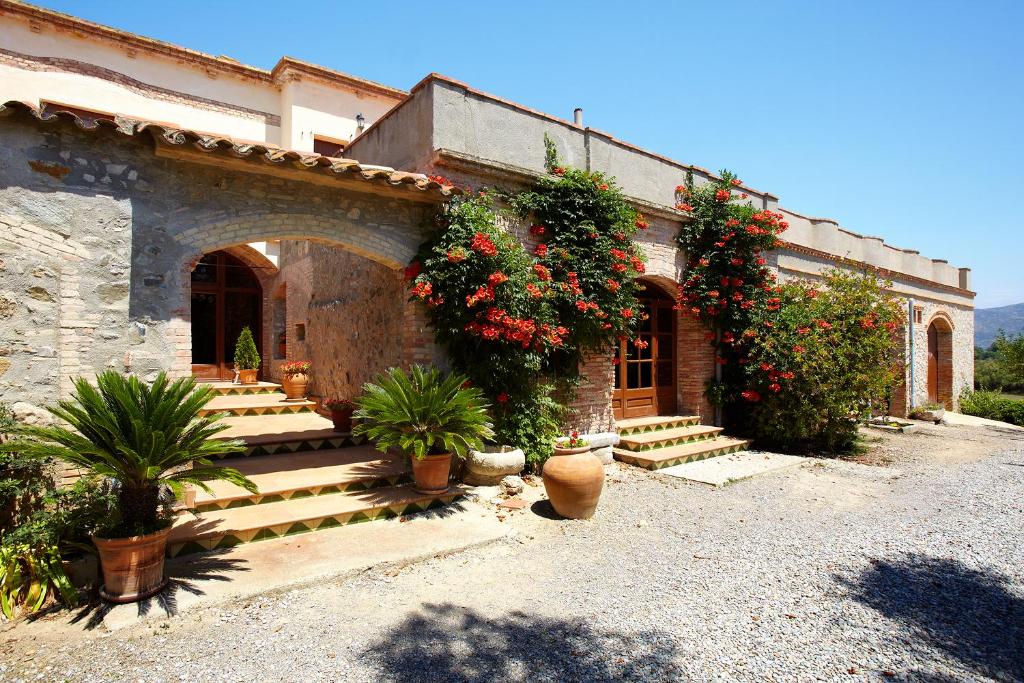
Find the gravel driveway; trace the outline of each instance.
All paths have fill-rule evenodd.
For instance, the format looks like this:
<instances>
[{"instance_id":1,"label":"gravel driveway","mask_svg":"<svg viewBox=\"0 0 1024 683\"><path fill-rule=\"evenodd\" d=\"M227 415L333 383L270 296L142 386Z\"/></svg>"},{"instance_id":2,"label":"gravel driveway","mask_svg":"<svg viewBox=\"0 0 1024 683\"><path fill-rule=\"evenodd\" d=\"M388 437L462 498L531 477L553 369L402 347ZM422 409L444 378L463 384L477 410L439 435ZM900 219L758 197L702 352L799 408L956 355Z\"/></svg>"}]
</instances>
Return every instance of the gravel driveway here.
<instances>
[{"instance_id":1,"label":"gravel driveway","mask_svg":"<svg viewBox=\"0 0 1024 683\"><path fill-rule=\"evenodd\" d=\"M508 521L520 527L519 539L407 567L265 597L228 608L209 609L111 634L92 631L73 640L47 632L45 624L23 625L1 634L0 680L193 681L703 680L1024 680L1024 435L984 428L929 427L915 434L875 436L870 462L889 462L887 467L826 460L714 490L635 469L612 469L597 516L590 522L554 521L527 509Z\"/></svg>"}]
</instances>

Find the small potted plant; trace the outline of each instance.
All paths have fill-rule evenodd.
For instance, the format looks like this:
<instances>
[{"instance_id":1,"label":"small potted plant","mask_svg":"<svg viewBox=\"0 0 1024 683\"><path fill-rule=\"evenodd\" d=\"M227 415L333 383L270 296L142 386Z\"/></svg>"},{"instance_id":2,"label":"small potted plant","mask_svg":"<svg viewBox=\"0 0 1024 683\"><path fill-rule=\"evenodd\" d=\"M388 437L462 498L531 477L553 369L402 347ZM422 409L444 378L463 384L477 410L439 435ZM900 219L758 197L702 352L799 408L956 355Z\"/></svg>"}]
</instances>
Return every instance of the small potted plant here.
<instances>
[{"instance_id":1,"label":"small potted plant","mask_svg":"<svg viewBox=\"0 0 1024 683\"><path fill-rule=\"evenodd\" d=\"M355 407L355 403L348 399L339 399L334 398L323 401L323 407L329 411L334 425L334 431L339 432L351 432L352 426L352 417Z\"/></svg>"},{"instance_id":2,"label":"small potted plant","mask_svg":"<svg viewBox=\"0 0 1024 683\"><path fill-rule=\"evenodd\" d=\"M465 386L466 377L454 374L444 378L438 370L416 365L408 374L400 368L393 368L384 373L375 382L364 385L364 395L354 400L359 409L353 414L358 421L354 428L354 434L367 436L384 453L393 448L411 458L415 491L436 496L447 491L453 457L464 458L468 450L483 448L483 440L493 438L492 426L488 419L486 403L480 389Z\"/></svg>"},{"instance_id":3,"label":"small potted plant","mask_svg":"<svg viewBox=\"0 0 1024 683\"><path fill-rule=\"evenodd\" d=\"M244 326L236 342L234 353L234 368L238 371L240 383L244 385L257 384L257 373L261 363L261 359L254 341L250 327Z\"/></svg>"},{"instance_id":4,"label":"small potted plant","mask_svg":"<svg viewBox=\"0 0 1024 683\"><path fill-rule=\"evenodd\" d=\"M0 452L17 452L35 457L62 461L112 481L117 500L114 514L92 539L99 552L104 581L100 594L106 600L119 603L138 601L154 595L167 584L163 576L164 556L172 519L170 507L188 483L209 490L205 482L222 479L257 494L257 486L235 469L214 465L210 459L242 452L245 446L240 440L221 440L212 438L229 426L219 421L220 415L200 416L200 411L215 396L213 388L197 384L192 376L171 381L162 371L150 385L110 369L96 376L96 387L83 378L76 379L74 395L48 410L69 426L23 425L16 429L17 439L0 446Z\"/></svg>"},{"instance_id":5,"label":"small potted plant","mask_svg":"<svg viewBox=\"0 0 1024 683\"><path fill-rule=\"evenodd\" d=\"M604 468L599 458L592 453L588 442L580 437L579 433L574 431L567 437L562 437L557 440L553 450L553 454L544 464L542 473L545 490L554 509L560 516L572 519L590 519L596 510L603 487L604 477Z\"/></svg>"},{"instance_id":6,"label":"small potted plant","mask_svg":"<svg viewBox=\"0 0 1024 683\"><path fill-rule=\"evenodd\" d=\"M286 400L291 401L300 401L306 399L311 363L308 361L292 361L282 364L281 371L283 376L282 383L282 387L286 395Z\"/></svg>"}]
</instances>

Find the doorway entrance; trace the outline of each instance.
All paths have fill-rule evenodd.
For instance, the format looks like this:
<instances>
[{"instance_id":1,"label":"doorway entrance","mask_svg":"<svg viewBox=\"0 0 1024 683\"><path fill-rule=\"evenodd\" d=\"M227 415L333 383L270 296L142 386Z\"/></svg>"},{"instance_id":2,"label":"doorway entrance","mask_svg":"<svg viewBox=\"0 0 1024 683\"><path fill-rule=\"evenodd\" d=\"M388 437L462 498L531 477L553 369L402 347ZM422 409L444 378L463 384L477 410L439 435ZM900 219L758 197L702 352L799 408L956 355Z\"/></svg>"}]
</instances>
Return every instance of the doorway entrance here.
<instances>
[{"instance_id":1,"label":"doorway entrance","mask_svg":"<svg viewBox=\"0 0 1024 683\"><path fill-rule=\"evenodd\" d=\"M638 298L642 315L635 335L642 343L639 348L631 341L620 342L615 351L614 389L612 393L614 419L619 419L674 414L676 410L676 351L677 315L674 309L674 301L655 286L649 284L644 296Z\"/></svg>"},{"instance_id":2,"label":"doorway entrance","mask_svg":"<svg viewBox=\"0 0 1024 683\"><path fill-rule=\"evenodd\" d=\"M943 318L936 318L929 325L927 329L927 349L928 353L927 382L928 402L942 404L948 409L952 409L952 326Z\"/></svg>"},{"instance_id":3,"label":"doorway entrance","mask_svg":"<svg viewBox=\"0 0 1024 683\"><path fill-rule=\"evenodd\" d=\"M243 327L249 326L262 358L262 287L253 270L240 260L221 250L203 256L191 275L192 374L197 378L210 381L231 380L234 375L233 360L235 344Z\"/></svg>"}]
</instances>

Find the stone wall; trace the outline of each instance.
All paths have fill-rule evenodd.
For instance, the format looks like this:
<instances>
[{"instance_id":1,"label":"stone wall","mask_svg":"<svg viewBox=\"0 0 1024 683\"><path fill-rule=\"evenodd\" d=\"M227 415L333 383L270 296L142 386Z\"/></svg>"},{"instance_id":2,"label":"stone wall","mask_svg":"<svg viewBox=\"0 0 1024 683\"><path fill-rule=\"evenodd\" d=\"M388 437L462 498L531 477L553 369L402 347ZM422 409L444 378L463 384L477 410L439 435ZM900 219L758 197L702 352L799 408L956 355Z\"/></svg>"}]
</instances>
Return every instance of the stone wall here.
<instances>
[{"instance_id":1,"label":"stone wall","mask_svg":"<svg viewBox=\"0 0 1024 683\"><path fill-rule=\"evenodd\" d=\"M335 397L350 398L360 394L362 385L386 369L402 363L404 306L405 292L400 273L338 248L297 241L282 241L280 281L286 282L287 300L288 360L310 360L314 366L311 393L326 398ZM304 325L305 341L296 340L295 331L298 325Z\"/></svg>"},{"instance_id":2,"label":"stone wall","mask_svg":"<svg viewBox=\"0 0 1024 683\"><path fill-rule=\"evenodd\" d=\"M63 123L46 126L26 117L11 116L0 119L4 141L0 148L0 231L0 261L0 401L41 405L68 391L73 376L89 376L106 368L130 371L150 380L159 369L187 375L191 365L190 271L202 253L266 239L309 239L357 254L351 261L376 261L376 273L399 273L421 242L420 226L433 204L403 199L399 191L362 181L339 182L338 187L304 181L310 172L297 170L295 180L155 156L147 141L107 131L82 131ZM395 357L394 347L379 350L381 356ZM367 317L367 325L381 322Z\"/></svg>"}]
</instances>

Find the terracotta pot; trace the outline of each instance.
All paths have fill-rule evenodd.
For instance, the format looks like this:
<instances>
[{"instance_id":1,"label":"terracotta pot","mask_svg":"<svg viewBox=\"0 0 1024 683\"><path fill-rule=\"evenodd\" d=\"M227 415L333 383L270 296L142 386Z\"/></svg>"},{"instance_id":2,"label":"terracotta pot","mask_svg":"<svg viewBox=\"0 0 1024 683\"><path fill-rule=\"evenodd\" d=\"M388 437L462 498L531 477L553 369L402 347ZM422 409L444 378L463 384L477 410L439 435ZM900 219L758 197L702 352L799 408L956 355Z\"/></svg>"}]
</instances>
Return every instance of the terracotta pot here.
<instances>
[{"instance_id":1,"label":"terracotta pot","mask_svg":"<svg viewBox=\"0 0 1024 683\"><path fill-rule=\"evenodd\" d=\"M168 584L163 575L165 550L171 527L147 535L117 539L92 538L98 550L104 583L100 590L101 597L109 602L124 603L139 601L152 596L161 591Z\"/></svg>"},{"instance_id":2,"label":"terracotta pot","mask_svg":"<svg viewBox=\"0 0 1024 683\"><path fill-rule=\"evenodd\" d=\"M547 495L555 511L563 517L573 519L589 519L595 512L603 486L604 478L604 468L599 459L589 451L589 447L569 449L556 448L554 455L545 462L543 469L543 481Z\"/></svg>"},{"instance_id":3,"label":"terracotta pot","mask_svg":"<svg viewBox=\"0 0 1024 683\"><path fill-rule=\"evenodd\" d=\"M297 373L293 374L285 374L282 380L282 387L286 395L286 400L304 400L306 396L307 388L309 381L309 376L304 373Z\"/></svg>"},{"instance_id":4,"label":"terracotta pot","mask_svg":"<svg viewBox=\"0 0 1024 683\"><path fill-rule=\"evenodd\" d=\"M330 409L331 416L334 426L334 432L351 432L352 424L352 417L353 409L350 405L349 407L334 408Z\"/></svg>"},{"instance_id":5,"label":"terracotta pot","mask_svg":"<svg viewBox=\"0 0 1024 683\"><path fill-rule=\"evenodd\" d=\"M257 384L257 376L258 370L254 369L249 370L245 369L238 370L240 384L245 385Z\"/></svg>"},{"instance_id":6,"label":"terracotta pot","mask_svg":"<svg viewBox=\"0 0 1024 683\"><path fill-rule=\"evenodd\" d=\"M445 493L449 488L448 483L452 457L450 453L436 455L429 455L422 459L412 458L412 470L414 482L414 490L420 493L435 495Z\"/></svg>"}]
</instances>

